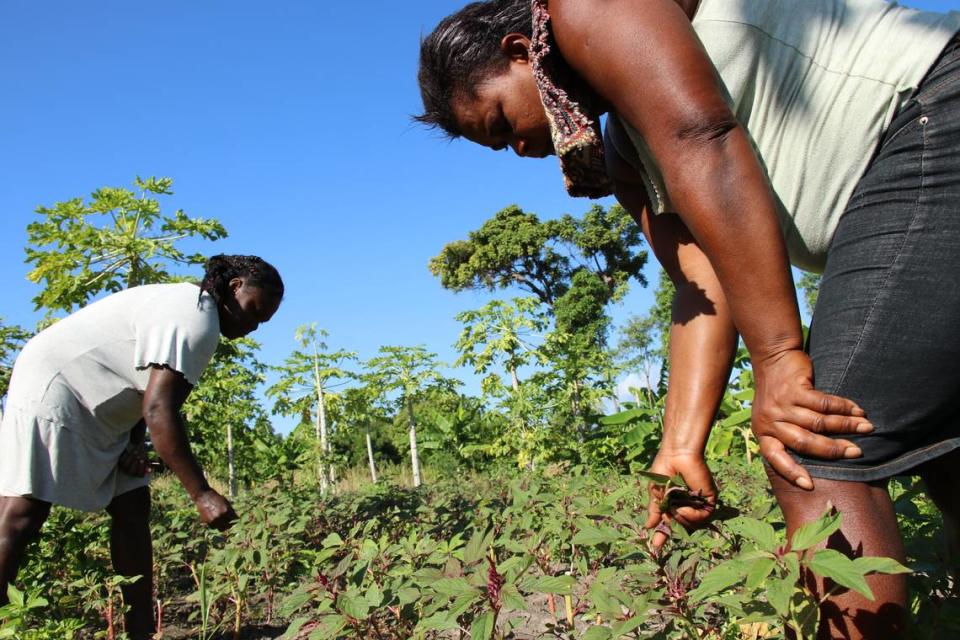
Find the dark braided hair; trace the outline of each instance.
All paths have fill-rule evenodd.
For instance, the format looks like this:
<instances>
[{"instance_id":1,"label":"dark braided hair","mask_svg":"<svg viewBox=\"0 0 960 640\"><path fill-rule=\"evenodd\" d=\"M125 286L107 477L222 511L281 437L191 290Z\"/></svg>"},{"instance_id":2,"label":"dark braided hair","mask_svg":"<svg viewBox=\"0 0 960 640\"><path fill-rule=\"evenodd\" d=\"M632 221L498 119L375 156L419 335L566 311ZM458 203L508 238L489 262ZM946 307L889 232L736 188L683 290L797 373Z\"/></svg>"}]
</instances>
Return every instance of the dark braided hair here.
<instances>
[{"instance_id":1,"label":"dark braided hair","mask_svg":"<svg viewBox=\"0 0 960 640\"><path fill-rule=\"evenodd\" d=\"M472 3L441 21L429 36L421 41L418 79L425 112L413 119L430 127L442 129L451 139L462 135L453 113L453 101L462 97L475 98L475 86L487 77L505 71L510 59L500 50L500 41L508 34L515 32L532 38L531 0L486 0Z\"/></svg>"},{"instance_id":2,"label":"dark braided hair","mask_svg":"<svg viewBox=\"0 0 960 640\"><path fill-rule=\"evenodd\" d=\"M268 293L275 294L278 299L282 298L284 291L284 284L278 272L273 266L257 256L239 255L225 255L221 254L210 257L206 264L204 277L200 285L201 295L204 291L209 293L220 306L230 294L230 281L235 278L245 278L246 285L263 290Z\"/></svg>"}]
</instances>

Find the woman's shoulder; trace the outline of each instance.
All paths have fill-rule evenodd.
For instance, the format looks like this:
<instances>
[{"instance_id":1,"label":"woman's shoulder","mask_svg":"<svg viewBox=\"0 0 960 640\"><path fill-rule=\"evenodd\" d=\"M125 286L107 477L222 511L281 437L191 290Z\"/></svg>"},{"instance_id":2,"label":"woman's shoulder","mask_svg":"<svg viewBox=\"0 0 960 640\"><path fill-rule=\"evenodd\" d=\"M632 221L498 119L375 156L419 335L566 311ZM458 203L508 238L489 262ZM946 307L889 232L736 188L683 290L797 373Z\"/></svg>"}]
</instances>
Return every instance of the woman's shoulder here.
<instances>
[{"instance_id":1,"label":"woman's shoulder","mask_svg":"<svg viewBox=\"0 0 960 640\"><path fill-rule=\"evenodd\" d=\"M167 284L145 285L128 291L136 292L135 314L138 319L145 322L183 325L201 329L207 328L215 331L219 330L216 304L208 293L202 291L196 284L185 282Z\"/></svg>"},{"instance_id":2,"label":"woman's shoulder","mask_svg":"<svg viewBox=\"0 0 960 640\"><path fill-rule=\"evenodd\" d=\"M151 284L130 288L127 292L132 299L137 299L146 304L168 304L172 302L176 304L192 301L195 306L201 299L201 290L198 285L188 282Z\"/></svg>"},{"instance_id":3,"label":"woman's shoulder","mask_svg":"<svg viewBox=\"0 0 960 640\"><path fill-rule=\"evenodd\" d=\"M663 10L674 11L678 8L691 20L697 12L700 5L708 0L643 0L639 3L635 0L548 0L547 7L554 30L558 30L565 35L575 37L575 34L587 32L595 26L597 15L615 16L619 14L633 14L637 11L655 12ZM637 7L638 4L647 6Z\"/></svg>"}]
</instances>

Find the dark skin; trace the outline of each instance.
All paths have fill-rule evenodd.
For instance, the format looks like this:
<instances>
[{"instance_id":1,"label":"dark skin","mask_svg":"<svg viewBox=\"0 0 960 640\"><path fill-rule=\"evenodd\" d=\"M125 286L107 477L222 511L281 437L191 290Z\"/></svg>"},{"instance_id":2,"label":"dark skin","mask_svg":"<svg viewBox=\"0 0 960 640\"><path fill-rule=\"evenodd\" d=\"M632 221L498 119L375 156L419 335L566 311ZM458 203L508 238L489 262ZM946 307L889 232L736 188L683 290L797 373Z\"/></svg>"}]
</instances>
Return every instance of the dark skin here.
<instances>
[{"instance_id":1,"label":"dark skin","mask_svg":"<svg viewBox=\"0 0 960 640\"><path fill-rule=\"evenodd\" d=\"M549 5L554 36L562 56L595 93L602 110L616 113L642 135L661 168L676 214L653 215L639 175L617 152L632 145L616 118L609 118L606 139L608 166L617 198L642 227L651 247L677 287L671 338L671 372L662 445L651 470L666 475L680 474L690 488L707 498L703 507L685 506L661 514L657 490L651 498L648 524L650 528L675 520L691 529L712 519L717 491L702 454L729 374L739 334L750 350L757 383L752 425L763 455L773 470L770 480L791 532L805 522L820 516L828 500L844 513L843 529L827 544L853 555L883 555L904 559L897 524L885 485L812 479L787 450L825 459L858 458L862 452L841 434L869 433L873 428L862 409L849 400L815 390L812 366L804 351L796 298L772 194L747 134L726 106L715 70L690 25L697 3L693 0L552 0ZM529 40L520 34L506 34L500 48L508 62L506 70L483 80L470 94L453 102L465 138L494 149L511 146L519 155L537 156L549 136L549 126L538 101L528 55ZM871 603L852 591L833 596L824 608L821 637L861 638L895 637L902 624L906 594L903 576L873 576L869 579L877 599ZM951 454L955 463L931 465L920 471L957 540L960 506L955 498L960 454ZM654 534L654 545L662 545L667 537L661 530Z\"/></svg>"},{"instance_id":2,"label":"dark skin","mask_svg":"<svg viewBox=\"0 0 960 640\"><path fill-rule=\"evenodd\" d=\"M142 401L143 420L131 430L131 445L119 456L118 465L121 472L142 478L149 470L143 441L147 430L158 455L179 480L196 506L201 522L220 531L228 529L238 516L227 499L211 488L190 449L187 433L180 411L192 387L180 373L164 367L153 367ZM130 608L125 618L126 629L132 640L151 638L156 627L153 614L152 545L149 525L150 491L144 487L118 496L106 508L112 519L111 534L111 557L115 572L125 576L143 576L140 580L123 588L124 601ZM0 584L13 583L26 546L39 532L50 511L50 503L23 497L0 497ZM230 296L218 308L221 334L228 339L243 337L271 318L279 307L280 297L248 284L241 276L230 281ZM5 602L5 591L0 596L0 602Z\"/></svg>"}]
</instances>

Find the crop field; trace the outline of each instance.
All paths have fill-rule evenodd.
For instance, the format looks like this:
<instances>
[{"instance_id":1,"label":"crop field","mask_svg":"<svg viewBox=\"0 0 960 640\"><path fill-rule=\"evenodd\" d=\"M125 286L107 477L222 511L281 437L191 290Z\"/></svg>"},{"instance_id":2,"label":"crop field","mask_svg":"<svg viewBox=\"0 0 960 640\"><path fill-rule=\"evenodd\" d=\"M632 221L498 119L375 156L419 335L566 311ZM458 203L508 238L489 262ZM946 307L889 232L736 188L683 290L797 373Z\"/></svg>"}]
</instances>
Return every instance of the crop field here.
<instances>
[{"instance_id":1,"label":"crop field","mask_svg":"<svg viewBox=\"0 0 960 640\"><path fill-rule=\"evenodd\" d=\"M719 473L724 501L740 510L738 516L689 535L679 527L660 553L652 552L646 529L646 479L639 475L592 472L555 464L539 473L437 477L420 489L405 488L397 472L379 482L321 500L315 483L268 484L244 494L237 503L242 519L225 535L202 529L179 486L163 476L155 483L153 520L157 604L164 638L310 639L499 638L582 638L592 640L619 638L782 638L787 627L809 637L818 617L815 602L798 577L804 569L832 577L838 588L868 589L864 573L896 569L882 559L853 561L805 551L835 530L839 516L832 513L798 533L792 544L798 553L785 551L780 516L768 492L760 462L724 465ZM31 639L76 638L123 638L119 580L109 573L107 518L56 509L20 578L20 594L4 612L0 637ZM948 638L960 633L960 610L931 535L937 518L912 486L899 486L897 508L907 522L916 638Z\"/></svg>"}]
</instances>

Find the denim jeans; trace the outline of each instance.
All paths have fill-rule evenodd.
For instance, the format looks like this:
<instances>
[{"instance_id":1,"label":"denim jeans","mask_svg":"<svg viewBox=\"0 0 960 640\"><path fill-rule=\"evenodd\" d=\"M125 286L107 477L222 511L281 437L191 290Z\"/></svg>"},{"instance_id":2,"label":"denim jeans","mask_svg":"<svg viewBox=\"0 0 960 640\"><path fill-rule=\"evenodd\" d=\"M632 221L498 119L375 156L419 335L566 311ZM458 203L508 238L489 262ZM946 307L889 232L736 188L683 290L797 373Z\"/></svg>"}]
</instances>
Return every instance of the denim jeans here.
<instances>
[{"instance_id":1,"label":"denim jeans","mask_svg":"<svg viewBox=\"0 0 960 640\"><path fill-rule=\"evenodd\" d=\"M863 407L876 430L869 435L848 437L864 451L862 459L830 461L797 457L812 476L839 480L870 481L906 473L919 464L960 447L960 40L956 36L910 99L895 116L842 216L831 244L812 323L808 347L813 362L816 388L852 399Z\"/></svg>"}]
</instances>

